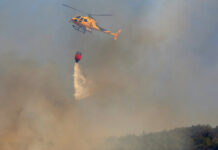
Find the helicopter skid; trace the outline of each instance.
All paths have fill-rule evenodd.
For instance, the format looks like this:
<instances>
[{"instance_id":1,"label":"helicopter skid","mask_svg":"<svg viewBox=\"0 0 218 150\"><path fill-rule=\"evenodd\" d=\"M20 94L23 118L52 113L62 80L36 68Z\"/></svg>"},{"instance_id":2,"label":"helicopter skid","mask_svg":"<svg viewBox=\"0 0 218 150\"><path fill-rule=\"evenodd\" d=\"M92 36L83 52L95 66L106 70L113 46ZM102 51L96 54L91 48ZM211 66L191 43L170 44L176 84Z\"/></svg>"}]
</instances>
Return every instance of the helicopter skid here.
<instances>
[{"instance_id":1,"label":"helicopter skid","mask_svg":"<svg viewBox=\"0 0 218 150\"><path fill-rule=\"evenodd\" d=\"M86 33L87 30L83 27L75 26L77 25L72 25L73 28L78 31L84 33Z\"/></svg>"}]
</instances>

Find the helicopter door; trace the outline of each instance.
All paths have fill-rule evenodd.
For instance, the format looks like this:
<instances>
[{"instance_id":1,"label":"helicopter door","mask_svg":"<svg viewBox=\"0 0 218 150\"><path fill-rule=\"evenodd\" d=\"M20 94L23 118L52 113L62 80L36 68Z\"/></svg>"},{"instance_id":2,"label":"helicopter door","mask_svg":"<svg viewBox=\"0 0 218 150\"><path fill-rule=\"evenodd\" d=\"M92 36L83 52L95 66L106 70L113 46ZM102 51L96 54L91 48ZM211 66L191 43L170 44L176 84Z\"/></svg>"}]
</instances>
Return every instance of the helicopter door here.
<instances>
[{"instance_id":1,"label":"helicopter door","mask_svg":"<svg viewBox=\"0 0 218 150\"><path fill-rule=\"evenodd\" d=\"M93 28L93 23L94 22L90 21L90 28Z\"/></svg>"},{"instance_id":2,"label":"helicopter door","mask_svg":"<svg viewBox=\"0 0 218 150\"><path fill-rule=\"evenodd\" d=\"M79 20L80 24L83 20L83 18L82 18Z\"/></svg>"}]
</instances>

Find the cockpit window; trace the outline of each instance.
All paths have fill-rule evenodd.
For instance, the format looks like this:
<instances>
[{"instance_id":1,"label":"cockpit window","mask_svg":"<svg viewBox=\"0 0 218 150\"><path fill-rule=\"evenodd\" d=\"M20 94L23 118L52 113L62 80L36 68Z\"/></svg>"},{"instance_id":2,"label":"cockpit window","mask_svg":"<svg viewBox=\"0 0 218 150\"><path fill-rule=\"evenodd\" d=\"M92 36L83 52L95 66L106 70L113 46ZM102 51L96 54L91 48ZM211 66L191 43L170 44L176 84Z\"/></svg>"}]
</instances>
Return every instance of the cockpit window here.
<instances>
[{"instance_id":1,"label":"cockpit window","mask_svg":"<svg viewBox=\"0 0 218 150\"><path fill-rule=\"evenodd\" d=\"M78 16L75 18L79 18L78 19L82 16Z\"/></svg>"},{"instance_id":2,"label":"cockpit window","mask_svg":"<svg viewBox=\"0 0 218 150\"><path fill-rule=\"evenodd\" d=\"M84 19L85 22L87 22L87 19Z\"/></svg>"},{"instance_id":3,"label":"cockpit window","mask_svg":"<svg viewBox=\"0 0 218 150\"><path fill-rule=\"evenodd\" d=\"M76 22L77 22L77 19L73 20Z\"/></svg>"}]
</instances>

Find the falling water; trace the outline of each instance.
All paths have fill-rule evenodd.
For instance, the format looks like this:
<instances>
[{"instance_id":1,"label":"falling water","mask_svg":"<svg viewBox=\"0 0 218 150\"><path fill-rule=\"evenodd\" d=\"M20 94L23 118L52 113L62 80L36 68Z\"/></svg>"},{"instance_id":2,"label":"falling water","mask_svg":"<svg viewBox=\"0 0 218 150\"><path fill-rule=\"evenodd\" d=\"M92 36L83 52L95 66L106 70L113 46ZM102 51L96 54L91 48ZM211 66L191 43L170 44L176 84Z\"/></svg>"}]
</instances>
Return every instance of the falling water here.
<instances>
[{"instance_id":1,"label":"falling water","mask_svg":"<svg viewBox=\"0 0 218 150\"><path fill-rule=\"evenodd\" d=\"M90 92L87 80L84 75L83 75L79 65L78 63L74 63L74 72L73 76L74 80L74 97L76 100L80 100L85 98L89 96L90 94Z\"/></svg>"}]
</instances>

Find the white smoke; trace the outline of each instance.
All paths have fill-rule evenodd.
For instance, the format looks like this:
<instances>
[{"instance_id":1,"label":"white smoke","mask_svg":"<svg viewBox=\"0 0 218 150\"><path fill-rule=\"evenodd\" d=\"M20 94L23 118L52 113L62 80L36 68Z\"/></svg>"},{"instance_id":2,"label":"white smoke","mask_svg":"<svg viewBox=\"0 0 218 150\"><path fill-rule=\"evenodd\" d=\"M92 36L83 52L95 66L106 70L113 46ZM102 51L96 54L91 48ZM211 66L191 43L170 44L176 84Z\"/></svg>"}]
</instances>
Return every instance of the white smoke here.
<instances>
[{"instance_id":1,"label":"white smoke","mask_svg":"<svg viewBox=\"0 0 218 150\"><path fill-rule=\"evenodd\" d=\"M76 100L80 100L88 97L89 95L90 97L90 92L89 83L85 77L80 69L79 65L78 63L74 63L74 72L73 76L74 80L74 97Z\"/></svg>"}]
</instances>

